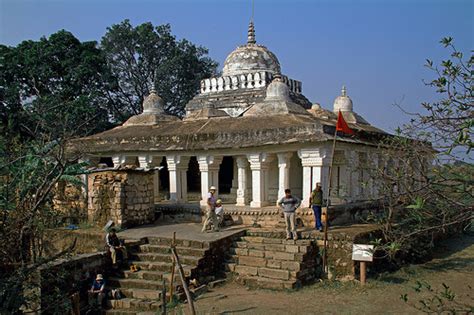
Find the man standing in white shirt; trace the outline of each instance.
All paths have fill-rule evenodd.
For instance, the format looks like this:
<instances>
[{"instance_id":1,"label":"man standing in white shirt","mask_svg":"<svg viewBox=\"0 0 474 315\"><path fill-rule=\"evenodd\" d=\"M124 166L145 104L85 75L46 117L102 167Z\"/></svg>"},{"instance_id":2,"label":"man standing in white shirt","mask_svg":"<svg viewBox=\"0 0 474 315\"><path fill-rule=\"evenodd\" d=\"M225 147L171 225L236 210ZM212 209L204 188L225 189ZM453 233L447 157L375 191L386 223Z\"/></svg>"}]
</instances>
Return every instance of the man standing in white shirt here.
<instances>
[{"instance_id":1,"label":"man standing in white shirt","mask_svg":"<svg viewBox=\"0 0 474 315\"><path fill-rule=\"evenodd\" d=\"M217 199L215 195L216 191L216 187L215 186L211 186L209 190L209 192L207 200L207 211L206 218L204 222L203 227L201 232L205 232L208 228L209 224L211 224L212 222L214 232L218 232L219 230L217 217L215 212L216 204Z\"/></svg>"}]
</instances>

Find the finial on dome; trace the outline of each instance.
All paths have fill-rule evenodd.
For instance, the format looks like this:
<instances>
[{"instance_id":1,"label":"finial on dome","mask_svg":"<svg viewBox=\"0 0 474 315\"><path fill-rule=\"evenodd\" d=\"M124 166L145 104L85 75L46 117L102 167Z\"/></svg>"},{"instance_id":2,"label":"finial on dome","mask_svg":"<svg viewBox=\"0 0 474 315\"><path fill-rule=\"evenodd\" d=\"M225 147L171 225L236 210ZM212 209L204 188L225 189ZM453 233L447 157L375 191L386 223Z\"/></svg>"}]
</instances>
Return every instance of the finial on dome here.
<instances>
[{"instance_id":1,"label":"finial on dome","mask_svg":"<svg viewBox=\"0 0 474 315\"><path fill-rule=\"evenodd\" d=\"M342 96L347 96L347 91L345 85L342 86L342 92L341 90L342 95L341 93Z\"/></svg>"},{"instance_id":2,"label":"finial on dome","mask_svg":"<svg viewBox=\"0 0 474 315\"><path fill-rule=\"evenodd\" d=\"M250 44L255 44L256 42L255 34L255 30L253 20L251 20L249 24L248 31L248 39L247 43Z\"/></svg>"}]
</instances>

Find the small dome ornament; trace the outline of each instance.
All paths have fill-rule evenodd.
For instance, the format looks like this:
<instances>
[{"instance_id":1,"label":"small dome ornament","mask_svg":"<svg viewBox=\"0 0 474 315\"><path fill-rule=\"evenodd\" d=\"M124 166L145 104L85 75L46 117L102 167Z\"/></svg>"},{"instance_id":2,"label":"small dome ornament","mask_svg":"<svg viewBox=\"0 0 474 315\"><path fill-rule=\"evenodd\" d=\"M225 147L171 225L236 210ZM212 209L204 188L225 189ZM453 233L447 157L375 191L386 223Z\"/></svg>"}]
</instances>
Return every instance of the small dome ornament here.
<instances>
[{"instance_id":1,"label":"small dome ornament","mask_svg":"<svg viewBox=\"0 0 474 315\"><path fill-rule=\"evenodd\" d=\"M340 111L343 112L352 112L353 110L353 103L350 97L348 96L347 95L347 91L345 86L343 86L341 91L341 95L336 98L334 102L333 111L336 113Z\"/></svg>"},{"instance_id":2,"label":"small dome ornament","mask_svg":"<svg viewBox=\"0 0 474 315\"><path fill-rule=\"evenodd\" d=\"M162 98L157 94L155 89L153 88L152 88L149 95L144 99L143 104L143 113L161 114L164 113L164 102Z\"/></svg>"},{"instance_id":3,"label":"small dome ornament","mask_svg":"<svg viewBox=\"0 0 474 315\"><path fill-rule=\"evenodd\" d=\"M266 96L265 100L267 101L271 100L284 101L291 101L289 93L289 88L288 86L283 80L280 73L277 73L272 81L268 86L266 92Z\"/></svg>"}]
</instances>

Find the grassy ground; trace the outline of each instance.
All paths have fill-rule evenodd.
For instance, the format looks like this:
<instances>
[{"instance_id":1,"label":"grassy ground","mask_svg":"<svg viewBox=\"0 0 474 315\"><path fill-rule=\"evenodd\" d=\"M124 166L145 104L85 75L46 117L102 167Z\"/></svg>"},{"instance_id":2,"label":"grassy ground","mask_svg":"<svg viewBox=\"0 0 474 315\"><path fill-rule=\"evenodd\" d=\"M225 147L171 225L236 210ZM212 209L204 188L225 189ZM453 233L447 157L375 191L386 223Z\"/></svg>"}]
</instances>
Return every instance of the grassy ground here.
<instances>
[{"instance_id":1,"label":"grassy ground","mask_svg":"<svg viewBox=\"0 0 474 315\"><path fill-rule=\"evenodd\" d=\"M196 302L196 307L198 314L356 314L418 314L423 313L413 307L421 299L425 300L433 296L433 293L416 291L418 281L429 283L434 290L443 290L443 282L456 294L454 300L467 305L474 305L474 290L468 286L474 286L474 234L452 238L437 246L435 259L425 264L407 266L394 273L380 275L377 279L369 278L367 286L361 287L357 282L321 282L296 291L249 290L234 283L228 283L214 289L199 297ZM400 297L406 294L409 303L404 302ZM178 309L186 305L182 305L174 312L183 313Z\"/></svg>"}]
</instances>

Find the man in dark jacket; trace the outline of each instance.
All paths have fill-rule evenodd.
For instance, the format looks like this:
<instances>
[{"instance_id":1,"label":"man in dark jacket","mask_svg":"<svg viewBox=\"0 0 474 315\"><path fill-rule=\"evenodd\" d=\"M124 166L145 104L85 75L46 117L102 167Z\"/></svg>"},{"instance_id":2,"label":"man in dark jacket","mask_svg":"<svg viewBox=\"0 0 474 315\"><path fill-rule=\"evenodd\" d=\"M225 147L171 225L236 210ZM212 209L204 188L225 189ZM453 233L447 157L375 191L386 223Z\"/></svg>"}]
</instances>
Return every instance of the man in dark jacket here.
<instances>
[{"instance_id":1,"label":"man in dark jacket","mask_svg":"<svg viewBox=\"0 0 474 315\"><path fill-rule=\"evenodd\" d=\"M316 183L316 188L312 191L309 202L312 207L314 213L315 219L315 228L320 231L322 231L323 226L321 220L322 211L323 199L323 192L320 183Z\"/></svg>"},{"instance_id":2,"label":"man in dark jacket","mask_svg":"<svg viewBox=\"0 0 474 315\"><path fill-rule=\"evenodd\" d=\"M296 209L300 206L301 202L299 199L291 195L291 190L286 188L285 192L285 196L278 201L278 206L283 210L286 226L287 240L292 238L296 241L298 239L296 227L296 222L295 213Z\"/></svg>"},{"instance_id":3,"label":"man in dark jacket","mask_svg":"<svg viewBox=\"0 0 474 315\"><path fill-rule=\"evenodd\" d=\"M112 264L113 262L114 267L116 267L117 261L117 251L121 251L123 260L127 260L128 257L126 248L121 242L116 234L116 232L114 228L112 228L108 234L106 236L106 244L108 247L111 254Z\"/></svg>"}]
</instances>

